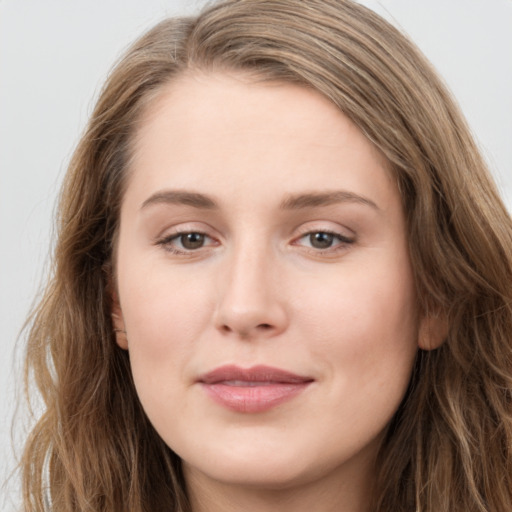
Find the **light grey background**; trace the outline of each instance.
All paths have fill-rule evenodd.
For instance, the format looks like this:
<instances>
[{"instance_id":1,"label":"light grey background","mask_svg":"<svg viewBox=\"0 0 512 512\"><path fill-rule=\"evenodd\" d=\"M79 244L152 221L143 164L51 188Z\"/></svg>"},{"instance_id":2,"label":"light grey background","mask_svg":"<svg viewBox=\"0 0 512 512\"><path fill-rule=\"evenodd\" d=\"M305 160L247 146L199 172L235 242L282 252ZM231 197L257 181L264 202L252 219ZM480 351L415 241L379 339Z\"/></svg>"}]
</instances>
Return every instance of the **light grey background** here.
<instances>
[{"instance_id":1,"label":"light grey background","mask_svg":"<svg viewBox=\"0 0 512 512\"><path fill-rule=\"evenodd\" d=\"M9 425L16 405L15 383L19 381L19 356L23 349L23 340L19 341L18 354L14 351L17 335L42 280L48 259L54 202L67 163L87 119L100 86L109 69L125 47L138 35L165 16L195 12L206 0L44 0L0 0L0 324L2 333L0 359L0 483L14 466ZM370 0L362 1L406 31L437 67L456 96L494 173L508 205L512 210L512 0ZM7 495L15 496L16 480L11 480L4 488L0 487L0 510L13 510ZM14 430L18 445L24 433L19 425Z\"/></svg>"}]
</instances>

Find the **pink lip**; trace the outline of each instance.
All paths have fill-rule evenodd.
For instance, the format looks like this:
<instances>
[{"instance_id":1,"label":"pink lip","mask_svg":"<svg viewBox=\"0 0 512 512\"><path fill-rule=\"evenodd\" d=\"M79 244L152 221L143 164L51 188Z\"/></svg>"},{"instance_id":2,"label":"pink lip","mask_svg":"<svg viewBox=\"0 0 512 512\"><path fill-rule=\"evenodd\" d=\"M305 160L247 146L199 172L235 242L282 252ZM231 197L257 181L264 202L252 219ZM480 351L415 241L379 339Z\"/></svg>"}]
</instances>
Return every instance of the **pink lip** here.
<instances>
[{"instance_id":1,"label":"pink lip","mask_svg":"<svg viewBox=\"0 0 512 512\"><path fill-rule=\"evenodd\" d=\"M304 390L312 383L314 379L298 375L276 368L261 365L246 369L231 365L226 365L218 368L200 377L198 381L213 400L227 408L237 412L251 413L264 412L291 399Z\"/></svg>"}]
</instances>

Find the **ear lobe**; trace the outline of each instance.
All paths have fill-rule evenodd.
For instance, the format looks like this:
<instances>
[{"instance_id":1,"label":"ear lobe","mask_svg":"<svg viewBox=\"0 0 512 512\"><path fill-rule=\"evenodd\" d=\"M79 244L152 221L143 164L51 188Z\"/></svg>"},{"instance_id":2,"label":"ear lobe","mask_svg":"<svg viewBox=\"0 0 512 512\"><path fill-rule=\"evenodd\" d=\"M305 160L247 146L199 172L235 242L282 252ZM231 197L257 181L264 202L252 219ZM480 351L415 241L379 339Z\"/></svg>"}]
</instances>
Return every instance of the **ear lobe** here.
<instances>
[{"instance_id":1,"label":"ear lobe","mask_svg":"<svg viewBox=\"0 0 512 512\"><path fill-rule=\"evenodd\" d=\"M444 342L448 336L449 326L447 316L443 313L437 313L434 314L430 313L422 318L420 321L418 336L418 344L419 348L427 351L439 348Z\"/></svg>"},{"instance_id":2,"label":"ear lobe","mask_svg":"<svg viewBox=\"0 0 512 512\"><path fill-rule=\"evenodd\" d=\"M111 316L117 345L124 350L128 350L128 342L122 313L118 298L116 292L112 292L112 301Z\"/></svg>"}]
</instances>

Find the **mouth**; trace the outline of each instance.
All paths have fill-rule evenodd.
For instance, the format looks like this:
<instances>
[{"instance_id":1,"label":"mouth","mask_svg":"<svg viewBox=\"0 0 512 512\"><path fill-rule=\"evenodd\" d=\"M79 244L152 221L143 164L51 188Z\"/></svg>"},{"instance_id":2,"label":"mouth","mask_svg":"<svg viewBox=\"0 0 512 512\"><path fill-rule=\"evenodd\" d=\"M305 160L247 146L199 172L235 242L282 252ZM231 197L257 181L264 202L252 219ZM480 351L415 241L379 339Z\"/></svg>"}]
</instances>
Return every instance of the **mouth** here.
<instances>
[{"instance_id":1,"label":"mouth","mask_svg":"<svg viewBox=\"0 0 512 512\"><path fill-rule=\"evenodd\" d=\"M208 396L218 404L232 411L243 413L258 413L267 411L294 398L308 387L315 380L310 377L298 375L281 369L262 365L245 369L237 366L230 365L217 368L201 376L198 381Z\"/></svg>"}]
</instances>

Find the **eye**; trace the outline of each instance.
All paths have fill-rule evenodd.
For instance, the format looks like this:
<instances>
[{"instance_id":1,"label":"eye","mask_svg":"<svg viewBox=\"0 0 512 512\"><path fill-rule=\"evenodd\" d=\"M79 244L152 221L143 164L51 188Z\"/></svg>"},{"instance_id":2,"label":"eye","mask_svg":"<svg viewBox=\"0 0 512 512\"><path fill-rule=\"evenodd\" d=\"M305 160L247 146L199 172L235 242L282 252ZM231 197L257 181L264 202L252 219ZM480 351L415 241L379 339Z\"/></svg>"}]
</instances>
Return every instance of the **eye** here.
<instances>
[{"instance_id":1,"label":"eye","mask_svg":"<svg viewBox=\"0 0 512 512\"><path fill-rule=\"evenodd\" d=\"M176 238L184 249L191 250L198 249L204 245L206 236L204 234L192 232L192 233L179 234Z\"/></svg>"},{"instance_id":2,"label":"eye","mask_svg":"<svg viewBox=\"0 0 512 512\"><path fill-rule=\"evenodd\" d=\"M186 232L176 233L166 237L156 243L162 246L169 251L176 254L185 254L196 251L208 246L216 245L215 241L210 237L203 233L190 231L192 232Z\"/></svg>"},{"instance_id":3,"label":"eye","mask_svg":"<svg viewBox=\"0 0 512 512\"><path fill-rule=\"evenodd\" d=\"M341 246L345 246L354 242L352 238L347 237L340 234L328 231L313 231L305 234L296 240L296 244L321 251L326 251L330 249L335 249Z\"/></svg>"},{"instance_id":4,"label":"eye","mask_svg":"<svg viewBox=\"0 0 512 512\"><path fill-rule=\"evenodd\" d=\"M331 247L335 241L335 237L332 233L322 232L318 232L316 233L311 233L307 235L311 246L318 249L326 249Z\"/></svg>"}]
</instances>

